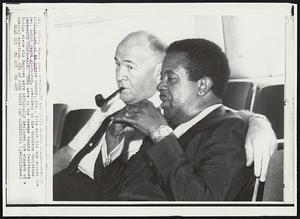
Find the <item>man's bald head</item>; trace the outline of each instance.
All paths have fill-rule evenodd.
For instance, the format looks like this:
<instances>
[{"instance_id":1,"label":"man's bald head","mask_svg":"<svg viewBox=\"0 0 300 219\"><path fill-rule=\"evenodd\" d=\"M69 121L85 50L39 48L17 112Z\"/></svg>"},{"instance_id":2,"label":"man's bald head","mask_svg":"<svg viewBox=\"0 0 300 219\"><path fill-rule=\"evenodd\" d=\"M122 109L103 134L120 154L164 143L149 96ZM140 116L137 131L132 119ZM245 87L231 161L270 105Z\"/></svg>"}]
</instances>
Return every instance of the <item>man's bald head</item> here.
<instances>
[{"instance_id":1,"label":"man's bald head","mask_svg":"<svg viewBox=\"0 0 300 219\"><path fill-rule=\"evenodd\" d=\"M146 31L137 31L129 34L120 42L117 49L120 47L124 46L124 45L132 48L133 47L137 46L147 48L151 50L154 54L154 56L159 64L160 63L161 63L165 55L165 50L167 46L156 36Z\"/></svg>"},{"instance_id":2,"label":"man's bald head","mask_svg":"<svg viewBox=\"0 0 300 219\"><path fill-rule=\"evenodd\" d=\"M154 95L156 91L156 86L158 85L160 76L160 67L165 54L165 45L155 36L145 31L138 31L129 34L120 42L115 53L116 71L116 78L118 86L124 88L119 97L127 104L135 103L145 99L148 99Z\"/></svg>"}]
</instances>

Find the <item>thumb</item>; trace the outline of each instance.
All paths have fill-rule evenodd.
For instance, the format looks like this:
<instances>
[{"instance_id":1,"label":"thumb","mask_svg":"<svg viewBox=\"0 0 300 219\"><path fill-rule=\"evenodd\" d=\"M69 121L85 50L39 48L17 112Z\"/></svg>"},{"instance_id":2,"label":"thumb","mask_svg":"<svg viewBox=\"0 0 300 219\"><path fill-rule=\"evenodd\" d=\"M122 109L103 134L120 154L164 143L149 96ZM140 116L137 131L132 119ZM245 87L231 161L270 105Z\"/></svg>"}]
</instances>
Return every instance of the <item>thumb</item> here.
<instances>
[{"instance_id":1,"label":"thumb","mask_svg":"<svg viewBox=\"0 0 300 219\"><path fill-rule=\"evenodd\" d=\"M131 126L125 126L124 131L125 132L130 132L134 130L135 130L135 128Z\"/></svg>"},{"instance_id":2,"label":"thumb","mask_svg":"<svg viewBox=\"0 0 300 219\"><path fill-rule=\"evenodd\" d=\"M117 134L121 134L122 131L123 133L124 128L124 124L114 122L108 127L108 131L115 135Z\"/></svg>"}]
</instances>

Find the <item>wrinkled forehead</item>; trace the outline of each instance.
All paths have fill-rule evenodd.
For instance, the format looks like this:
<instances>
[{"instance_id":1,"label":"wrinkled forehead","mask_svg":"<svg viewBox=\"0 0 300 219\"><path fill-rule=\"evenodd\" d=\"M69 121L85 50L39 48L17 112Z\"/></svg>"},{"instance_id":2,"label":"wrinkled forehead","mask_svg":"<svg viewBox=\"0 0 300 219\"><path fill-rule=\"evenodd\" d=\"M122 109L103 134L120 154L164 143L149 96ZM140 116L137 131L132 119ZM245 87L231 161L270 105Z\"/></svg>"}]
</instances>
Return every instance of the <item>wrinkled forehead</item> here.
<instances>
[{"instance_id":1,"label":"wrinkled forehead","mask_svg":"<svg viewBox=\"0 0 300 219\"><path fill-rule=\"evenodd\" d=\"M149 47L149 43L143 40L142 41L134 40L123 40L118 46L116 50L115 57L117 59L120 61L125 60L129 60L138 62L141 61L150 60L154 60L155 58L155 54L153 50Z\"/></svg>"}]
</instances>

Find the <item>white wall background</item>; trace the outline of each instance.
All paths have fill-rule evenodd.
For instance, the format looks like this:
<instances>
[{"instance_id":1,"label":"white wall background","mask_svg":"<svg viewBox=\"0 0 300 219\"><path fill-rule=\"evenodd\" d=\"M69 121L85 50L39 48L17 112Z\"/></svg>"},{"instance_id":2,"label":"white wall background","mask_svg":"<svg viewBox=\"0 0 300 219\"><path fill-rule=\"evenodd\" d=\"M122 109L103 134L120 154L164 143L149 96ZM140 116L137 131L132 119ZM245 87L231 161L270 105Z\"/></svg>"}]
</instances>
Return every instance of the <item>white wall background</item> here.
<instances>
[{"instance_id":1,"label":"white wall background","mask_svg":"<svg viewBox=\"0 0 300 219\"><path fill-rule=\"evenodd\" d=\"M232 72L232 78L263 78L269 76L284 76L284 70L285 44L283 15L278 18L270 17L239 16L235 17L229 16L178 16L174 15L142 16L108 16L73 14L69 15L59 10L51 14L52 22L49 22L48 69L48 78L50 86L49 95L54 103L65 103L69 105L69 109L82 108L95 108L94 96L101 92L105 97L116 89L114 67L114 57L115 49L120 41L130 32L140 30L146 30L157 35L168 44L175 40L187 38L205 38L215 42L225 50L229 58Z\"/></svg>"},{"instance_id":2,"label":"white wall background","mask_svg":"<svg viewBox=\"0 0 300 219\"><path fill-rule=\"evenodd\" d=\"M237 17L227 16L223 17L223 22L226 50L230 65L232 74L232 78L261 78L268 77L283 76L285 72L285 16L255 15L252 16L235 16Z\"/></svg>"}]
</instances>

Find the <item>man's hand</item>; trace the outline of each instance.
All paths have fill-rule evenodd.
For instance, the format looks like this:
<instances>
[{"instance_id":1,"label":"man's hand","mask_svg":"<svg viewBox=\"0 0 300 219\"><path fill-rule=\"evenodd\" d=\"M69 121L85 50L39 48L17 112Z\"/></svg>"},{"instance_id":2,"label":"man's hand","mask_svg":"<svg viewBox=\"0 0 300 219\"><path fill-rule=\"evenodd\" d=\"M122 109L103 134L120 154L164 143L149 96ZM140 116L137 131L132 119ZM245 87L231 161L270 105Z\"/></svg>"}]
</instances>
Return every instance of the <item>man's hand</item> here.
<instances>
[{"instance_id":1,"label":"man's hand","mask_svg":"<svg viewBox=\"0 0 300 219\"><path fill-rule=\"evenodd\" d=\"M277 148L276 137L274 132L269 122L266 118L256 117L258 116L253 116L249 121L249 127L246 138L245 147L247 159L246 165L249 166L254 162L254 168L255 176L260 178L260 181L264 182L265 180L268 168L268 164L271 156Z\"/></svg>"},{"instance_id":2,"label":"man's hand","mask_svg":"<svg viewBox=\"0 0 300 219\"><path fill-rule=\"evenodd\" d=\"M168 125L160 111L160 110L155 107L150 101L145 100L136 104L128 105L126 106L124 111L121 113L114 116L113 121L116 122L126 123L132 126L137 129L141 132L150 137L152 133L156 130L162 125Z\"/></svg>"},{"instance_id":3,"label":"man's hand","mask_svg":"<svg viewBox=\"0 0 300 219\"><path fill-rule=\"evenodd\" d=\"M107 146L107 154L109 154L121 141L124 137L125 135L124 126L125 128L124 124L116 123L112 123L108 128L106 132L105 138Z\"/></svg>"},{"instance_id":4,"label":"man's hand","mask_svg":"<svg viewBox=\"0 0 300 219\"><path fill-rule=\"evenodd\" d=\"M125 136L125 133L131 131L133 131L133 128L124 123L123 123L114 122L110 124L106 131L105 140L106 140L107 148L107 154L109 154L122 140ZM125 113L126 109L124 108L118 112L116 116L118 115L121 116Z\"/></svg>"}]
</instances>

